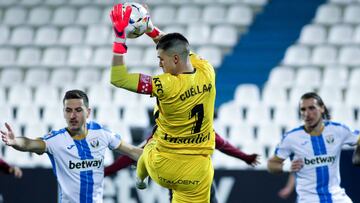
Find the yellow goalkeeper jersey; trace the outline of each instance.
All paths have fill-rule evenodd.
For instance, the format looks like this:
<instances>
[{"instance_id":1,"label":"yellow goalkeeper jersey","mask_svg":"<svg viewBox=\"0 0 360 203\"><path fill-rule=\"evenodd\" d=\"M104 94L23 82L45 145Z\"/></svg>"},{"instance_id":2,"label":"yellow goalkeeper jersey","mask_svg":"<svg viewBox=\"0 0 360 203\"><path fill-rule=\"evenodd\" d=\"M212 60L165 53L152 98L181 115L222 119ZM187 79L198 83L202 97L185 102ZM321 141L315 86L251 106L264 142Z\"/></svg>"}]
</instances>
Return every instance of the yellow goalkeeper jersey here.
<instances>
[{"instance_id":1,"label":"yellow goalkeeper jersey","mask_svg":"<svg viewBox=\"0 0 360 203\"><path fill-rule=\"evenodd\" d=\"M190 60L195 70L193 73L185 73L177 75L173 75L166 73L152 77L152 95L157 97L157 106L159 113L156 120L157 128L153 136L157 141L157 148L161 151L182 154L211 154L215 146L215 134L213 128L214 106L216 93L215 82L215 73L211 64L206 60L199 58L196 54L190 53Z\"/></svg>"}]
</instances>

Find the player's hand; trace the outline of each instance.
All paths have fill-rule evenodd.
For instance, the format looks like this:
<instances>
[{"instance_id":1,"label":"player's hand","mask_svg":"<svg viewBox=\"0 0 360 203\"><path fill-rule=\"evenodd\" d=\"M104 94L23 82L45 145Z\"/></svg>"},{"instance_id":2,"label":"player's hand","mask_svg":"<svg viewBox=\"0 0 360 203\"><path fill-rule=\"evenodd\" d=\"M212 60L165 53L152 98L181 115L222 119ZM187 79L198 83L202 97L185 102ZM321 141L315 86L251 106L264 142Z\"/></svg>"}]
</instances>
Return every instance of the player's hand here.
<instances>
[{"instance_id":1,"label":"player's hand","mask_svg":"<svg viewBox=\"0 0 360 203\"><path fill-rule=\"evenodd\" d=\"M15 176L15 178L21 178L23 174L22 170L18 167L11 167L9 170L11 171L9 172Z\"/></svg>"},{"instance_id":2,"label":"player's hand","mask_svg":"<svg viewBox=\"0 0 360 203\"><path fill-rule=\"evenodd\" d=\"M155 27L151 19L151 17L149 13L149 8L145 3L144 5L143 3L144 9L145 7L148 12L148 19L147 28L145 32L147 35L153 39L154 39L158 40L157 39L160 35L164 35L163 34L156 26Z\"/></svg>"},{"instance_id":3,"label":"player's hand","mask_svg":"<svg viewBox=\"0 0 360 203\"><path fill-rule=\"evenodd\" d=\"M9 146L13 146L16 145L16 141L15 136L11 127L8 123L5 123L5 128L6 126L7 131L0 130L1 136L2 141L7 145Z\"/></svg>"},{"instance_id":4,"label":"player's hand","mask_svg":"<svg viewBox=\"0 0 360 203\"><path fill-rule=\"evenodd\" d=\"M292 189L288 187L286 187L282 188L278 193L278 196L283 199L287 199L291 194L292 193Z\"/></svg>"},{"instance_id":5,"label":"player's hand","mask_svg":"<svg viewBox=\"0 0 360 203\"><path fill-rule=\"evenodd\" d=\"M295 159L297 160L293 160L291 163L290 171L293 172L297 172L301 170L303 168L304 164L302 159Z\"/></svg>"},{"instance_id":6,"label":"player's hand","mask_svg":"<svg viewBox=\"0 0 360 203\"><path fill-rule=\"evenodd\" d=\"M115 35L115 40L113 46L113 52L116 54L123 54L127 52L127 48L125 44L126 39L126 35L125 28L128 26L132 9L130 6L126 6L125 11L123 9L123 5L121 4L116 4L110 12L110 17L112 22Z\"/></svg>"},{"instance_id":7,"label":"player's hand","mask_svg":"<svg viewBox=\"0 0 360 203\"><path fill-rule=\"evenodd\" d=\"M130 6L127 6L124 12L123 10L123 6L122 4L118 4L114 6L110 13L110 17L112 21L113 26L116 37L120 38L124 38L126 37L125 28L128 26L132 9L131 8Z\"/></svg>"},{"instance_id":8,"label":"player's hand","mask_svg":"<svg viewBox=\"0 0 360 203\"><path fill-rule=\"evenodd\" d=\"M256 165L260 164L259 159L260 159L260 155L256 154L250 154L252 155L248 155L245 161L247 164L252 166L253 167L258 166Z\"/></svg>"}]
</instances>

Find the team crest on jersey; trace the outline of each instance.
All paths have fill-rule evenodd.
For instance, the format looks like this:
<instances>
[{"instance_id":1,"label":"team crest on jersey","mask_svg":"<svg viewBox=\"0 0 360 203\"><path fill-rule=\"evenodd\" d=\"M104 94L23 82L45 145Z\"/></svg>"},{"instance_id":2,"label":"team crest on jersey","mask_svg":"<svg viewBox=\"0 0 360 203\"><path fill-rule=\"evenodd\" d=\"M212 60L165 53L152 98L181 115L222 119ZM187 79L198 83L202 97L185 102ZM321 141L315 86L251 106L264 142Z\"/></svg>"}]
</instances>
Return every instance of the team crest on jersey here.
<instances>
[{"instance_id":1,"label":"team crest on jersey","mask_svg":"<svg viewBox=\"0 0 360 203\"><path fill-rule=\"evenodd\" d=\"M99 145L99 141L96 137L95 139L90 140L90 144L93 148L97 148Z\"/></svg>"},{"instance_id":2,"label":"team crest on jersey","mask_svg":"<svg viewBox=\"0 0 360 203\"><path fill-rule=\"evenodd\" d=\"M330 144L334 143L334 136L331 134L328 135L327 134L325 138L327 143Z\"/></svg>"}]
</instances>

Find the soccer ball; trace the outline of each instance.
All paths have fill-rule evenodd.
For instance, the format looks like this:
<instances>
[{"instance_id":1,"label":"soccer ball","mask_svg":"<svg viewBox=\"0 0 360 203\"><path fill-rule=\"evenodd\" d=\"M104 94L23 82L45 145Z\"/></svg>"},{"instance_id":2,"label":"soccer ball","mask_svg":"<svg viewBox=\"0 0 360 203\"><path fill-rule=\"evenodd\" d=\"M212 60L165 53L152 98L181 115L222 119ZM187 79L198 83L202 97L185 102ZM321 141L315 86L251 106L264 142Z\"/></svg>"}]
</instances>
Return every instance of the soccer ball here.
<instances>
[{"instance_id":1,"label":"soccer ball","mask_svg":"<svg viewBox=\"0 0 360 203\"><path fill-rule=\"evenodd\" d=\"M123 4L123 8L124 10L127 6L131 6L132 10L128 26L125 28L127 38L136 38L140 36L146 32L150 18L150 16L146 8L141 5L141 4L133 2L127 2Z\"/></svg>"}]
</instances>

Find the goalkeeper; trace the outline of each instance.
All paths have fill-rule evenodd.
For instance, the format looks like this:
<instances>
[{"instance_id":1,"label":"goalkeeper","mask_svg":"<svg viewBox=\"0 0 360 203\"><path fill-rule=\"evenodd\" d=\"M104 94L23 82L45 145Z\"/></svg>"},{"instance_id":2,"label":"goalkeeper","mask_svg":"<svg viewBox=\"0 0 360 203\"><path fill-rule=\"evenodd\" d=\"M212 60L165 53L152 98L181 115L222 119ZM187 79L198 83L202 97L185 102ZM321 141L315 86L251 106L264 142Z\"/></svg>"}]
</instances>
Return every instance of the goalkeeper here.
<instances>
[{"instance_id":1,"label":"goalkeeper","mask_svg":"<svg viewBox=\"0 0 360 203\"><path fill-rule=\"evenodd\" d=\"M164 73L153 77L141 74L128 74L123 55L128 51L125 42L126 36L125 29L128 24L131 12L131 8L122 9L122 4L114 5L110 15L116 36L113 48L113 56L111 72L111 83L117 87L126 89L133 92L148 94L157 98L157 106L159 110L159 115L156 121L153 137L145 147L144 151L137 164L138 188L145 188L145 179L149 176L160 185L173 191L173 202L209 203L210 199L210 192L214 171L210 156L213 152L215 145L215 133L213 129L214 106L216 93L215 82L215 73L211 64L207 61L200 58L195 54L190 52L189 43L183 35L176 33L164 34L158 29L151 26L147 34L157 43L156 48L159 60L159 65Z\"/></svg>"}]
</instances>

